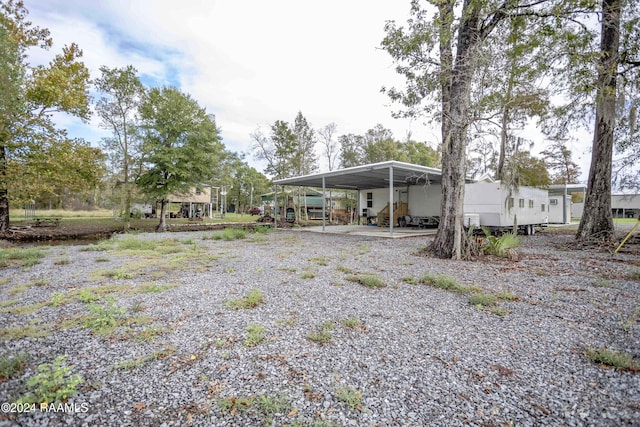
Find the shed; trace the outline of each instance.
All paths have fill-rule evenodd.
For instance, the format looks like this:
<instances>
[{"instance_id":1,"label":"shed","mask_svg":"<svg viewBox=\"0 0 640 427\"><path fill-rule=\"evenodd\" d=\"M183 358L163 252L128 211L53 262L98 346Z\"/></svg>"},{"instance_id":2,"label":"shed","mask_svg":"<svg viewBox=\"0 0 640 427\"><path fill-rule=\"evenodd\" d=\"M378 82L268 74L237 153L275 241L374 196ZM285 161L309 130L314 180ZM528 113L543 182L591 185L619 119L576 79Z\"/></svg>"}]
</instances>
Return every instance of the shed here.
<instances>
[{"instance_id":1,"label":"shed","mask_svg":"<svg viewBox=\"0 0 640 427\"><path fill-rule=\"evenodd\" d=\"M276 189L280 186L302 186L320 188L324 191L328 189L357 190L359 194L358 201L358 213L370 217L376 215L386 207L399 206L406 202L409 215L427 214L432 211L439 215L441 196L441 170L435 168L401 162L392 160L383 162L296 177L275 180ZM390 234L393 234L394 221L390 220L388 224ZM323 214L323 230L325 226L325 215ZM326 208L323 203L323 213ZM416 209L414 214L411 209ZM467 182L473 181L467 178Z\"/></svg>"}]
</instances>

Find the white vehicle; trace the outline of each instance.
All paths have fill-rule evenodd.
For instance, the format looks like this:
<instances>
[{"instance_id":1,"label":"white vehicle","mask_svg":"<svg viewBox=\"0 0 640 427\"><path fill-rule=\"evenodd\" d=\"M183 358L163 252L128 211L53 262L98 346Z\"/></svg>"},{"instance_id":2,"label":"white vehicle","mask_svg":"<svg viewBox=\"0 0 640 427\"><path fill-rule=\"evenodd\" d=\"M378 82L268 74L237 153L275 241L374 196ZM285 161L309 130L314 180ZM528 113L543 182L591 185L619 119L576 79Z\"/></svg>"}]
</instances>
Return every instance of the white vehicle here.
<instances>
[{"instance_id":1,"label":"white vehicle","mask_svg":"<svg viewBox=\"0 0 640 427\"><path fill-rule=\"evenodd\" d=\"M464 202L465 227L473 225L488 229L492 232L510 231L516 225L519 230L523 231L527 235L535 234L535 228L548 225L548 204L549 198L547 190L530 187L522 187L511 191L499 182L478 182L476 183L466 184Z\"/></svg>"},{"instance_id":2,"label":"white vehicle","mask_svg":"<svg viewBox=\"0 0 640 427\"><path fill-rule=\"evenodd\" d=\"M131 216L138 216L142 218L150 218L154 217L155 213L154 207L152 204L134 203L131 207Z\"/></svg>"}]
</instances>

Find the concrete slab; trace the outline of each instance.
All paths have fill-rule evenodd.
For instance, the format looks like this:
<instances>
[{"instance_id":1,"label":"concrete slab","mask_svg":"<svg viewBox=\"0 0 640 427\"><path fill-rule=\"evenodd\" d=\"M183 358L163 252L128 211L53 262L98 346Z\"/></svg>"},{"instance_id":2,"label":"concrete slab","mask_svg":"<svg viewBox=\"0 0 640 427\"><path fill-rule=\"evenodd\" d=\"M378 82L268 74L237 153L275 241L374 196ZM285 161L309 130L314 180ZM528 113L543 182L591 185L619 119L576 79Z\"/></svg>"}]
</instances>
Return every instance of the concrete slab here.
<instances>
[{"instance_id":1,"label":"concrete slab","mask_svg":"<svg viewBox=\"0 0 640 427\"><path fill-rule=\"evenodd\" d=\"M363 236L382 238L390 238L394 239L399 238L427 236L432 236L436 234L436 229L421 229L409 227L399 227L393 229L393 234L391 235L388 228L360 225L326 225L324 232L321 226L316 226L299 228L298 230L310 232L332 234L343 234Z\"/></svg>"}]
</instances>

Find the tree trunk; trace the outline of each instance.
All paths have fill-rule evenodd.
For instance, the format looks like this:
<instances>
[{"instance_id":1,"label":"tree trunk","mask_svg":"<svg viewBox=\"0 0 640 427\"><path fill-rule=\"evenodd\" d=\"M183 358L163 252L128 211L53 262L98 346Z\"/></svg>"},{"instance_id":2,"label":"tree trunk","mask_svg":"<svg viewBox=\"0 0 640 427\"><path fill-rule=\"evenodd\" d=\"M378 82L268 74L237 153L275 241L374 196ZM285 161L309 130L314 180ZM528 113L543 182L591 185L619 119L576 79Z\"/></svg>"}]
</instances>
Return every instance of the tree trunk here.
<instances>
[{"instance_id":1,"label":"tree trunk","mask_svg":"<svg viewBox=\"0 0 640 427\"><path fill-rule=\"evenodd\" d=\"M430 248L434 255L443 258L461 259L464 244L463 209L466 166L467 131L469 116L471 84L476 64L477 47L480 41L478 31L479 11L477 7L470 6L471 0L465 0L462 14L465 18L461 23L458 35L455 68L452 61L450 36L452 29L451 19L453 4L449 3L440 7L441 20L442 24L440 38L441 65L443 74L442 83L442 138L443 142L442 171L442 197L440 223L434 240Z\"/></svg>"},{"instance_id":2,"label":"tree trunk","mask_svg":"<svg viewBox=\"0 0 640 427\"><path fill-rule=\"evenodd\" d=\"M601 30L601 44L600 49L601 55L596 104L596 115L591 164L583 214L576 237L581 240L588 239L611 240L614 236L614 230L611 207L611 190L612 158L616 117L615 105L616 101L616 79L619 60L618 47L619 49L621 4L620 0L603 0L602 5L603 16Z\"/></svg>"},{"instance_id":3,"label":"tree trunk","mask_svg":"<svg viewBox=\"0 0 640 427\"><path fill-rule=\"evenodd\" d=\"M499 159L496 171L496 180L501 181L504 179L504 172L508 140L508 128L510 116L510 106L511 102L515 67L511 65L509 73L509 79L502 112L501 126Z\"/></svg>"},{"instance_id":4,"label":"tree trunk","mask_svg":"<svg viewBox=\"0 0 640 427\"><path fill-rule=\"evenodd\" d=\"M160 221L156 229L157 232L165 232L167 227L166 226L165 212L166 208L166 200L162 198L161 202L160 219Z\"/></svg>"},{"instance_id":5,"label":"tree trunk","mask_svg":"<svg viewBox=\"0 0 640 427\"><path fill-rule=\"evenodd\" d=\"M9 229L10 221L7 176L7 147L3 144L0 148L0 231L5 231Z\"/></svg>"}]
</instances>

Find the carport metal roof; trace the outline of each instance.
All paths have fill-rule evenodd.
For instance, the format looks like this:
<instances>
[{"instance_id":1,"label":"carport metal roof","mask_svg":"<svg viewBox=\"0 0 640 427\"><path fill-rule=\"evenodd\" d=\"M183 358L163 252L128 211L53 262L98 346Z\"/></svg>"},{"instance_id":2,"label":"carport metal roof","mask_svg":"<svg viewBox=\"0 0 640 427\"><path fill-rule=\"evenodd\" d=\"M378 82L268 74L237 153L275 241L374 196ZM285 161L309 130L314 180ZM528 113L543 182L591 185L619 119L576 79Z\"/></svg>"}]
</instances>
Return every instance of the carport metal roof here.
<instances>
[{"instance_id":1,"label":"carport metal roof","mask_svg":"<svg viewBox=\"0 0 640 427\"><path fill-rule=\"evenodd\" d=\"M393 181L392 186L396 187L429 183L441 183L441 171L435 168L395 161L382 162L332 171L281 179L272 181L277 185L301 186L330 189L347 189L364 190L378 188L385 188L390 186L390 175Z\"/></svg>"}]
</instances>

